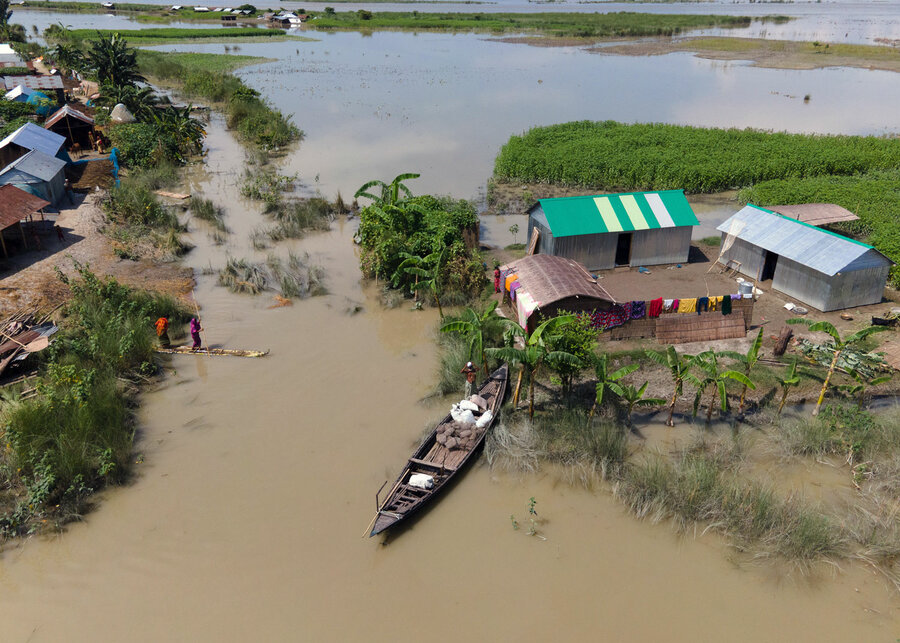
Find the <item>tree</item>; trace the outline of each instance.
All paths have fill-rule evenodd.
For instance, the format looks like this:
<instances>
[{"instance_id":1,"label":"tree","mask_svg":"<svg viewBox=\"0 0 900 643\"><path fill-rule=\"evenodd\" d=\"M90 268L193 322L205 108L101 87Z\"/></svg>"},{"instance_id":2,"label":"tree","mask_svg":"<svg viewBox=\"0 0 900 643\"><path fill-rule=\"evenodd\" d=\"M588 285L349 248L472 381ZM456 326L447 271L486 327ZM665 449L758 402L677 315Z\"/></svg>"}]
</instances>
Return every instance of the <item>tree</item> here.
<instances>
[{"instance_id":1,"label":"tree","mask_svg":"<svg viewBox=\"0 0 900 643\"><path fill-rule=\"evenodd\" d=\"M86 56L87 65L97 76L98 81L101 85L107 83L117 86L132 85L147 80L138 72L136 50L128 47L126 41L117 32L107 37L98 31L98 39L92 42Z\"/></svg>"},{"instance_id":2,"label":"tree","mask_svg":"<svg viewBox=\"0 0 900 643\"><path fill-rule=\"evenodd\" d=\"M854 380L855 384L845 384L838 387L840 389L847 392L851 396L857 396L857 409L862 410L868 386L876 386L887 382L892 379L892 374L872 378L868 378L854 369L848 369L848 373Z\"/></svg>"},{"instance_id":3,"label":"tree","mask_svg":"<svg viewBox=\"0 0 900 643\"><path fill-rule=\"evenodd\" d=\"M534 402L534 385L538 370L548 361L559 363L565 360L577 361L577 357L560 351L552 351L550 342L555 334L563 326L570 323L574 320L574 315L569 315L552 318L542 323L531 334L526 329L511 321L507 335L510 339L516 336L523 338L523 347L506 346L501 348L490 348L485 351L488 356L519 364L523 373L526 369L529 373L529 415L533 420Z\"/></svg>"},{"instance_id":4,"label":"tree","mask_svg":"<svg viewBox=\"0 0 900 643\"><path fill-rule=\"evenodd\" d=\"M644 351L648 358L661 365L669 369L673 382L673 392L669 407L669 414L665 424L670 427L674 426L673 418L675 405L678 397L683 394L683 385L686 377L694 364L694 356L680 356L673 346L669 345L665 352L661 352L650 350Z\"/></svg>"},{"instance_id":5,"label":"tree","mask_svg":"<svg viewBox=\"0 0 900 643\"><path fill-rule=\"evenodd\" d=\"M117 104L122 103L138 121L145 121L152 120L159 100L154 91L151 87L140 87L128 85L117 86L110 83L106 83L100 87L100 97L96 100L97 104L111 109Z\"/></svg>"},{"instance_id":6,"label":"tree","mask_svg":"<svg viewBox=\"0 0 900 643\"><path fill-rule=\"evenodd\" d=\"M619 395L626 404L628 426L631 426L633 409L637 406L657 406L666 402L661 398L645 398L644 395L648 386L648 382L646 380L640 388L636 388L630 384L622 385Z\"/></svg>"},{"instance_id":7,"label":"tree","mask_svg":"<svg viewBox=\"0 0 900 643\"><path fill-rule=\"evenodd\" d=\"M65 72L81 71L85 67L86 63L84 56L80 50L76 47L60 43L51 51L50 56L57 66Z\"/></svg>"},{"instance_id":8,"label":"tree","mask_svg":"<svg viewBox=\"0 0 900 643\"><path fill-rule=\"evenodd\" d=\"M885 326L871 326L861 329L842 340L837 330L831 323L824 321L814 322L810 320L799 318L787 319L787 324L802 324L807 326L811 332L826 332L832 339L830 349L834 351L832 360L826 375L819 397L812 413L813 416L817 416L824 399L827 389L841 355L847 348L859 343L874 333L880 332L890 329Z\"/></svg>"},{"instance_id":9,"label":"tree","mask_svg":"<svg viewBox=\"0 0 900 643\"><path fill-rule=\"evenodd\" d=\"M438 309L440 318L443 319L443 313L440 301L441 285L441 270L446 252L446 248L439 252L435 252L423 258L405 253L406 257L395 273L415 275L415 283L410 287L415 294L420 290L427 290L431 292Z\"/></svg>"},{"instance_id":10,"label":"tree","mask_svg":"<svg viewBox=\"0 0 900 643\"><path fill-rule=\"evenodd\" d=\"M403 193L405 199L412 198L412 192L402 182L421 177L420 173L405 173L396 176L390 184L385 183L380 180L373 180L366 183L359 188L353 198L365 197L370 199L375 204L381 206L393 206L397 205L403 201L400 197L400 193ZM376 187L380 187L380 195L368 192L369 188Z\"/></svg>"},{"instance_id":11,"label":"tree","mask_svg":"<svg viewBox=\"0 0 900 643\"><path fill-rule=\"evenodd\" d=\"M151 118L158 135L163 142L168 144L169 156L179 163L184 163L188 155L202 152L202 143L205 132L201 123L191 116L191 105L182 108L178 108L170 106L164 109L152 111Z\"/></svg>"},{"instance_id":12,"label":"tree","mask_svg":"<svg viewBox=\"0 0 900 643\"><path fill-rule=\"evenodd\" d=\"M782 396L777 411L777 415L781 414L791 387L799 385L800 379L797 369L797 361L795 358L791 363L790 367L786 375L778 380L782 388Z\"/></svg>"},{"instance_id":13,"label":"tree","mask_svg":"<svg viewBox=\"0 0 900 643\"><path fill-rule=\"evenodd\" d=\"M701 372L702 378L690 373L684 377L697 387L693 408L693 416L697 415L704 391L708 388L712 389L707 411L707 423L710 423L717 391L720 398L722 411L727 411L727 393L726 384L729 379L734 380L750 388L755 390L755 385L745 374L732 370L721 371L718 361L718 354L710 350L699 354L694 358L694 363Z\"/></svg>"},{"instance_id":14,"label":"tree","mask_svg":"<svg viewBox=\"0 0 900 643\"><path fill-rule=\"evenodd\" d=\"M518 224L514 224L509 227L509 231L513 236L513 240L514 244L516 243L517 235L519 228Z\"/></svg>"},{"instance_id":15,"label":"tree","mask_svg":"<svg viewBox=\"0 0 900 643\"><path fill-rule=\"evenodd\" d=\"M464 334L469 344L469 359L478 359L482 361L485 374L489 374L485 344L486 337L490 336L491 332L501 326L506 326L515 323L497 314L496 309L498 305L498 301L492 301L482 313L467 307L462 316L464 319L447 322L440 327L441 332Z\"/></svg>"},{"instance_id":16,"label":"tree","mask_svg":"<svg viewBox=\"0 0 900 643\"><path fill-rule=\"evenodd\" d=\"M624 389L618 382L623 378L639 369L640 365L635 363L626 365L610 374L609 370L608 355L604 353L597 357L594 361L594 367L597 380L595 391L595 399L590 412L590 416L592 417L597 407L602 405L607 393L610 392L619 396L623 395Z\"/></svg>"},{"instance_id":17,"label":"tree","mask_svg":"<svg viewBox=\"0 0 900 643\"><path fill-rule=\"evenodd\" d=\"M548 340L551 351L574 356L577 360L573 361L567 358L560 363L550 359L546 365L561 378L563 396L569 399L571 394L573 379L593 362L597 345L597 331L591 327L590 318L586 315L575 315L573 321L560 327L557 332ZM564 316L572 314L563 312Z\"/></svg>"},{"instance_id":18,"label":"tree","mask_svg":"<svg viewBox=\"0 0 900 643\"><path fill-rule=\"evenodd\" d=\"M759 358L759 353L762 343L763 329L760 328L759 333L748 349L747 353L743 354L732 351L724 351L719 353L719 355L733 359L741 363L744 367L744 373L749 379L753 369ZM738 414L742 414L744 406L746 392L748 387L744 385L741 392Z\"/></svg>"}]
</instances>

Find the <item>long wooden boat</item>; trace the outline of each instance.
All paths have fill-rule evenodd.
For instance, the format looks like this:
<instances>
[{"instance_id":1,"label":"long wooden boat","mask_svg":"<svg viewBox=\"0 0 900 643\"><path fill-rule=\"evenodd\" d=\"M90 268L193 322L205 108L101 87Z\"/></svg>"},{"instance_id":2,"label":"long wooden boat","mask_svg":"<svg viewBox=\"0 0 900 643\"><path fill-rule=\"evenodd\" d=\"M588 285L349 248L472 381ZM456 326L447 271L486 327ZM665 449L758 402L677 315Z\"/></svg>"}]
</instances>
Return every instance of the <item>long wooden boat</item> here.
<instances>
[{"instance_id":1,"label":"long wooden boat","mask_svg":"<svg viewBox=\"0 0 900 643\"><path fill-rule=\"evenodd\" d=\"M202 348L195 350L190 347L191 346L176 346L169 348L157 348L155 352L166 354L206 354L216 356L257 357L262 357L268 355L269 350L261 351L233 349L213 348Z\"/></svg>"},{"instance_id":2,"label":"long wooden boat","mask_svg":"<svg viewBox=\"0 0 900 643\"><path fill-rule=\"evenodd\" d=\"M448 414L432 431L407 462L384 501L378 503L378 510L371 523L370 536L374 536L414 514L439 493L465 466L483 444L486 435L496 421L506 392L508 381L508 365L504 364L490 375L478 388L477 393L494 416L483 429L476 429L474 424L470 425L472 434L458 444L451 444L451 448L446 447L446 435L458 435L461 426ZM410 477L415 474L425 474L433 478L433 488L427 489L409 485ZM484 414L478 413L476 418Z\"/></svg>"}]
</instances>

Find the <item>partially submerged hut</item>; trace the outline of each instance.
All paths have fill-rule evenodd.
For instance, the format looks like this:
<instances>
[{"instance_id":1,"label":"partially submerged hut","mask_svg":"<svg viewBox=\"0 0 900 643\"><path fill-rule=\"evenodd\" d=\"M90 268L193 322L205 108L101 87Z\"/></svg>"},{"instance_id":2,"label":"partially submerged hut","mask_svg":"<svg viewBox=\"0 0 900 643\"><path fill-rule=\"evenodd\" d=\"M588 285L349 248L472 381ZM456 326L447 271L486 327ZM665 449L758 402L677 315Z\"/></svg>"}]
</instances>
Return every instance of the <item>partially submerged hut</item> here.
<instances>
[{"instance_id":1,"label":"partially submerged hut","mask_svg":"<svg viewBox=\"0 0 900 643\"><path fill-rule=\"evenodd\" d=\"M533 243L537 233L536 252L573 259L583 264L590 270L610 269L616 266L640 266L687 262L689 253L692 228L699 223L681 189L656 192L645 192L542 199L529 210L529 243Z\"/></svg>"},{"instance_id":2,"label":"partially submerged hut","mask_svg":"<svg viewBox=\"0 0 900 643\"><path fill-rule=\"evenodd\" d=\"M42 210L45 207L51 204L47 201L35 196L12 185L1 185L0 190L0 243L4 256L8 256L6 241L3 235L6 230L14 226L18 226L22 237L23 244L27 247L26 237L21 225L23 220Z\"/></svg>"},{"instance_id":3,"label":"partially submerged hut","mask_svg":"<svg viewBox=\"0 0 900 643\"><path fill-rule=\"evenodd\" d=\"M527 256L510 263L503 269L515 274L520 287L516 292L516 308L520 325L533 330L542 318L550 318L562 311L573 312L588 312L610 308L615 302L611 296L583 266L574 260L545 254Z\"/></svg>"},{"instance_id":4,"label":"partially submerged hut","mask_svg":"<svg viewBox=\"0 0 900 643\"><path fill-rule=\"evenodd\" d=\"M29 122L16 130L0 141L0 167L5 166L33 150L39 151L49 156L59 158L66 162L70 160L64 148L65 138L38 125Z\"/></svg>"},{"instance_id":5,"label":"partially submerged hut","mask_svg":"<svg viewBox=\"0 0 900 643\"><path fill-rule=\"evenodd\" d=\"M893 262L869 245L753 205L747 205L717 228L722 234L722 245L718 262L758 281L772 280L772 288L823 312L877 303L881 301L886 281Z\"/></svg>"},{"instance_id":6,"label":"partially submerged hut","mask_svg":"<svg viewBox=\"0 0 900 643\"><path fill-rule=\"evenodd\" d=\"M55 206L65 197L64 172L66 162L36 150L32 150L0 170L0 185L13 185L23 190L48 201Z\"/></svg>"},{"instance_id":7,"label":"partially submerged hut","mask_svg":"<svg viewBox=\"0 0 900 643\"><path fill-rule=\"evenodd\" d=\"M73 145L78 145L82 150L91 148L91 134L94 129L94 119L67 105L64 105L44 122L44 128L64 137L66 147L71 149Z\"/></svg>"}]
</instances>

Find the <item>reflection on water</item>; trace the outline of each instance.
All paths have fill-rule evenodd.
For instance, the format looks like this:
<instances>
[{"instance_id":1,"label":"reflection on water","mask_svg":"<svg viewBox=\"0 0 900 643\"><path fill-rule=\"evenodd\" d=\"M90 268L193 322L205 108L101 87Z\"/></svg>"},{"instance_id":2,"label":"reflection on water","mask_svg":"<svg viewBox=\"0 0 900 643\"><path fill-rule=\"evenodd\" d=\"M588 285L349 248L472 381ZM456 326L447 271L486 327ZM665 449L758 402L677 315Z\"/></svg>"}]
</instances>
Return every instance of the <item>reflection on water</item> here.
<instances>
[{"instance_id":1,"label":"reflection on water","mask_svg":"<svg viewBox=\"0 0 900 643\"><path fill-rule=\"evenodd\" d=\"M900 84L893 73L851 69L830 69L810 71L758 69L741 62L704 60L687 53L645 58L593 54L576 47L540 48L510 44L471 34L418 34L383 32L373 34L333 33L314 43L281 42L242 45L242 53L272 57L279 61L241 69L238 73L249 85L259 89L306 131L306 139L285 166L330 198L340 191L345 197L370 178L388 179L402 172L422 172L422 178L409 183L415 192L449 193L462 198L480 198L497 152L509 136L535 126L582 119L656 122L827 133L876 134L900 130ZM223 45L193 45L161 48L222 53Z\"/></svg>"}]
</instances>

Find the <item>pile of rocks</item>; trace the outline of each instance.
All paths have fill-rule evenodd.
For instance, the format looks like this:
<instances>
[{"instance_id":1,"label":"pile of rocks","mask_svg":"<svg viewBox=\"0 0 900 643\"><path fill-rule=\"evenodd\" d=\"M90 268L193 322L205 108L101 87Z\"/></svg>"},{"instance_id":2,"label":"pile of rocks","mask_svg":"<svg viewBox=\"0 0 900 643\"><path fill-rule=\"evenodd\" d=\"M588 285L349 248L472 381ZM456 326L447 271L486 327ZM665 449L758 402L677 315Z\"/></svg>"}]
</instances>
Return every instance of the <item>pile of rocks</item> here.
<instances>
[{"instance_id":1,"label":"pile of rocks","mask_svg":"<svg viewBox=\"0 0 900 643\"><path fill-rule=\"evenodd\" d=\"M484 430L483 428L477 428L475 424L469 423L452 422L439 426L437 430L436 441L450 450L467 450L472 448L480 437Z\"/></svg>"}]
</instances>

